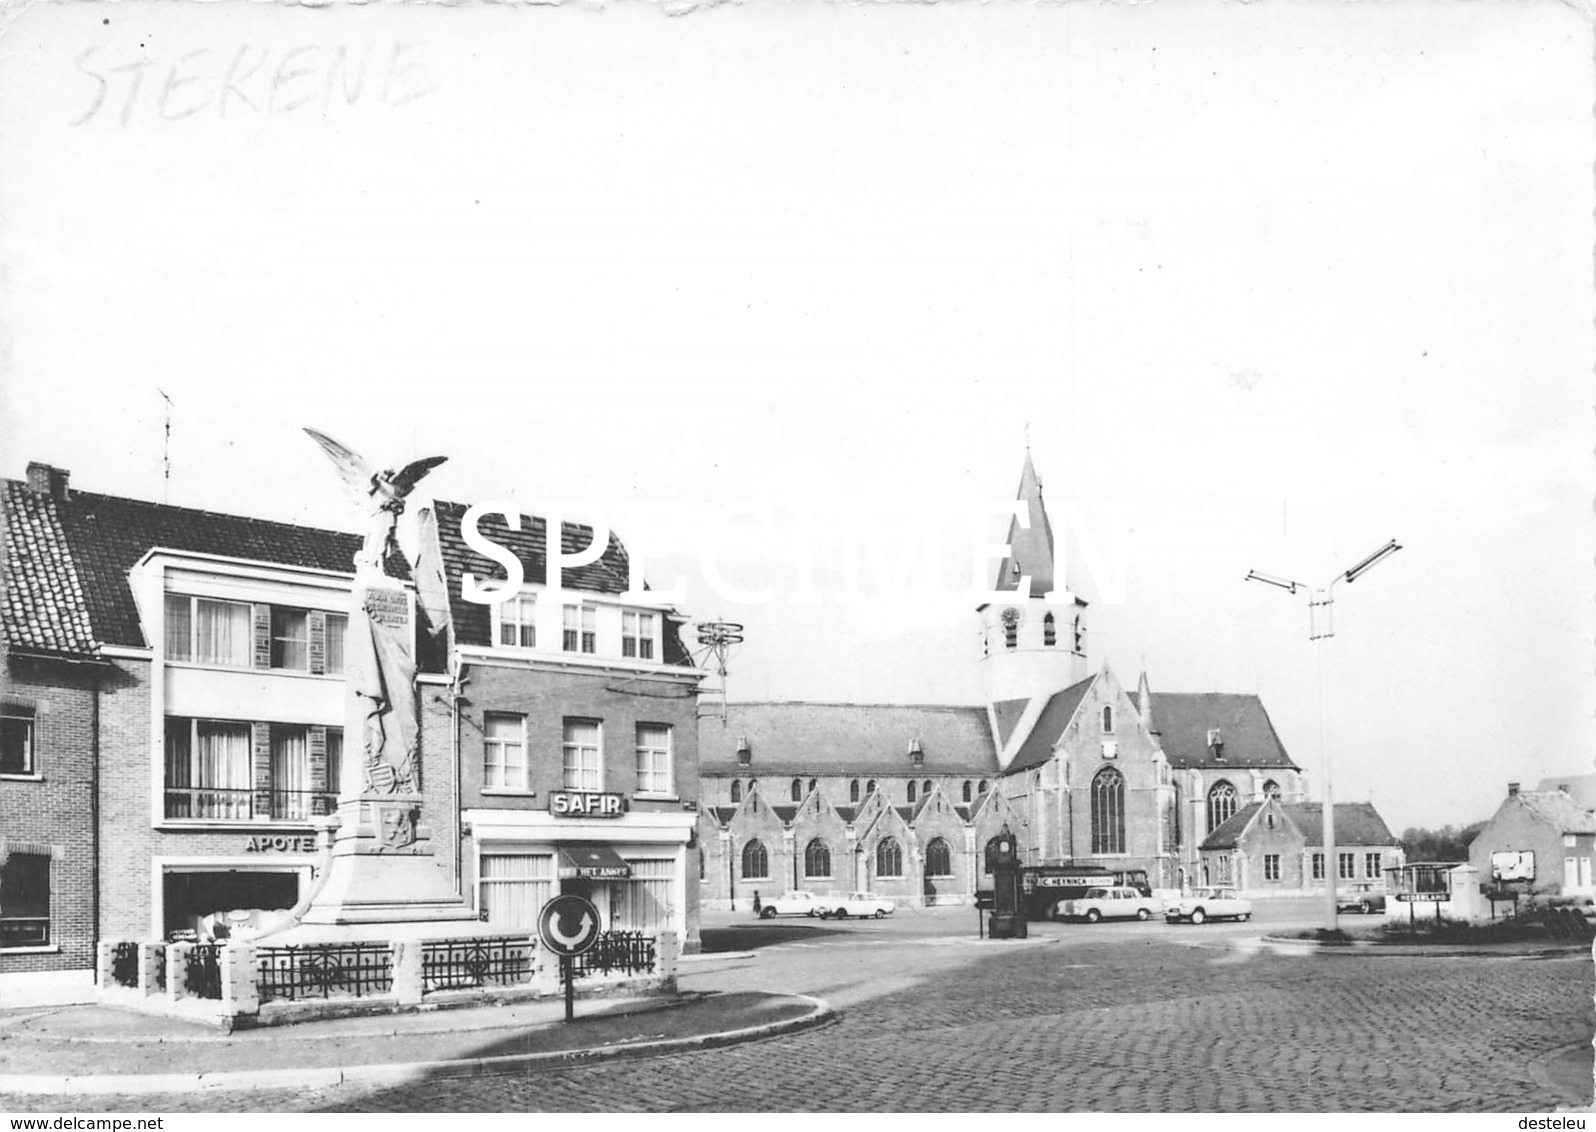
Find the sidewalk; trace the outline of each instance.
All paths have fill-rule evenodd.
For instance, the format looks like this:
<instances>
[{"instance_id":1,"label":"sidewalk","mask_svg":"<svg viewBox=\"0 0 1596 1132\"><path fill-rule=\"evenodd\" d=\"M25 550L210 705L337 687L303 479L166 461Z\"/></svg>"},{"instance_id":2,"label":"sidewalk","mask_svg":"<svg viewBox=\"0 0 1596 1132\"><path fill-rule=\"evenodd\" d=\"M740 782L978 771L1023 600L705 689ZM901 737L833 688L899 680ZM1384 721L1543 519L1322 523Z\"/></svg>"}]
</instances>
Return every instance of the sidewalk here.
<instances>
[{"instance_id":1,"label":"sidewalk","mask_svg":"<svg viewBox=\"0 0 1596 1132\"><path fill-rule=\"evenodd\" d=\"M562 998L502 1006L329 1020L223 1034L212 1026L96 1005L0 1010L0 1093L66 1094L171 1092L210 1088L311 1088L356 1081L393 1084L424 1078L518 1071L542 1064L734 1043L824 1024L834 1016L830 1006L812 997L752 993L686 994L673 998L577 999L574 1022L565 1023Z\"/></svg>"}]
</instances>

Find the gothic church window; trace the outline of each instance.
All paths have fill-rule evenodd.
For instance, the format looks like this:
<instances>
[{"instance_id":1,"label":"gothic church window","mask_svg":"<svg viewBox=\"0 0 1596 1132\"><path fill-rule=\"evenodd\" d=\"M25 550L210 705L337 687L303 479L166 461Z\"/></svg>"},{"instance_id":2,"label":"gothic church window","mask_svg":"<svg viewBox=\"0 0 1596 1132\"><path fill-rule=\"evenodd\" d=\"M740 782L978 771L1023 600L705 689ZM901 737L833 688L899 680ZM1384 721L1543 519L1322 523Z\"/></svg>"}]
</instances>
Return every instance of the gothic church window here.
<instances>
[{"instance_id":1,"label":"gothic church window","mask_svg":"<svg viewBox=\"0 0 1596 1132\"><path fill-rule=\"evenodd\" d=\"M1263 794L1266 799L1279 799L1281 796L1281 788L1275 780L1271 779L1264 782L1262 789Z\"/></svg>"},{"instance_id":2,"label":"gothic church window","mask_svg":"<svg viewBox=\"0 0 1596 1132\"><path fill-rule=\"evenodd\" d=\"M769 870L768 851L761 841L756 839L748 841L742 852L742 877L746 880L762 880L769 879Z\"/></svg>"},{"instance_id":3,"label":"gothic church window","mask_svg":"<svg viewBox=\"0 0 1596 1132\"><path fill-rule=\"evenodd\" d=\"M742 787L740 781L732 780L730 790L730 801L733 803L739 803L742 799Z\"/></svg>"},{"instance_id":4,"label":"gothic church window","mask_svg":"<svg viewBox=\"0 0 1596 1132\"><path fill-rule=\"evenodd\" d=\"M804 856L804 873L807 878L829 878L831 874L831 855L829 847L823 839L815 838L806 845Z\"/></svg>"},{"instance_id":5,"label":"gothic church window","mask_svg":"<svg viewBox=\"0 0 1596 1132\"><path fill-rule=\"evenodd\" d=\"M878 842L876 854L876 872L878 877L901 877L903 873L903 859L902 848L895 838L887 837Z\"/></svg>"},{"instance_id":6,"label":"gothic church window","mask_svg":"<svg viewBox=\"0 0 1596 1132\"><path fill-rule=\"evenodd\" d=\"M850 803L857 803L860 799L860 784L858 780L851 780L849 790Z\"/></svg>"},{"instance_id":7,"label":"gothic church window","mask_svg":"<svg viewBox=\"0 0 1596 1132\"><path fill-rule=\"evenodd\" d=\"M1092 848L1093 854L1119 854L1125 852L1124 777L1114 768L1104 768L1094 777L1091 788Z\"/></svg>"},{"instance_id":8,"label":"gothic church window","mask_svg":"<svg viewBox=\"0 0 1596 1132\"><path fill-rule=\"evenodd\" d=\"M802 784L801 780L795 778L791 784L791 800L795 802L801 801L803 797Z\"/></svg>"},{"instance_id":9,"label":"gothic church window","mask_svg":"<svg viewBox=\"0 0 1596 1132\"><path fill-rule=\"evenodd\" d=\"M962 788L962 800L966 805L972 801L972 782L969 780L964 780Z\"/></svg>"},{"instance_id":10,"label":"gothic church window","mask_svg":"<svg viewBox=\"0 0 1596 1132\"><path fill-rule=\"evenodd\" d=\"M953 874L950 849L945 839L937 836L927 845L925 872L928 877L951 877Z\"/></svg>"},{"instance_id":11,"label":"gothic church window","mask_svg":"<svg viewBox=\"0 0 1596 1132\"><path fill-rule=\"evenodd\" d=\"M1208 796L1208 828L1210 833L1236 812L1238 802L1237 793L1233 785L1228 780L1220 780L1210 790Z\"/></svg>"}]
</instances>

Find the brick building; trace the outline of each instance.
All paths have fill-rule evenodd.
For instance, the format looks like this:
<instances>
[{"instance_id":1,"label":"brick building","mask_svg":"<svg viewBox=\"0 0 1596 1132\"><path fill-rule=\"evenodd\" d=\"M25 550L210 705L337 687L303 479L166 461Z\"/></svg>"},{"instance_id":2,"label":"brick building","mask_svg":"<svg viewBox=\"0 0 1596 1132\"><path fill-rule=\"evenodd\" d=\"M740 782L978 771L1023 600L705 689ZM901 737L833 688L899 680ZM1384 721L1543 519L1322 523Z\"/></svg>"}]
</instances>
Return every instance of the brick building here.
<instances>
[{"instance_id":1,"label":"brick building","mask_svg":"<svg viewBox=\"0 0 1596 1132\"><path fill-rule=\"evenodd\" d=\"M1271 798L1242 808L1214 830L1201 844L1200 883L1233 884L1246 894L1260 896L1298 894L1324 890L1327 868L1323 840L1323 809L1320 803L1290 803ZM1404 851L1371 803L1337 803L1334 810L1335 880L1342 887L1357 882L1387 883L1388 871L1405 863Z\"/></svg>"},{"instance_id":2,"label":"brick building","mask_svg":"<svg viewBox=\"0 0 1596 1132\"><path fill-rule=\"evenodd\" d=\"M569 892L594 900L607 931L675 932L688 949L696 949L698 936L697 849L693 836L699 795L697 697L701 675L681 642L681 619L670 606L627 592L629 564L624 546L614 537L594 564L564 569L561 593L547 587L546 520L522 515L518 532L491 515L479 525L485 538L515 554L525 582L510 599L486 606L461 599L460 574L502 581L504 570L466 547L459 529L465 506L439 502L437 532L452 603L456 702L452 720L440 709L428 714L426 742L435 747L448 743L458 752L462 879L468 898L494 923L532 929L539 907L552 895ZM566 524L562 548L571 555L589 546L592 529Z\"/></svg>"},{"instance_id":3,"label":"brick building","mask_svg":"<svg viewBox=\"0 0 1596 1132\"><path fill-rule=\"evenodd\" d=\"M1596 775L1545 781L1534 790L1521 790L1516 782L1509 784L1506 797L1469 845L1469 864L1478 870L1479 882L1495 886L1498 880L1522 880L1526 891L1541 894L1596 894L1596 808Z\"/></svg>"},{"instance_id":4,"label":"brick building","mask_svg":"<svg viewBox=\"0 0 1596 1132\"><path fill-rule=\"evenodd\" d=\"M977 608L987 703L969 707L790 703L732 705L728 726L708 720L701 727L705 809L700 819L706 904L745 906L756 890L768 894L801 887L829 894L863 887L913 903L964 902L988 882L979 874L980 851L1005 823L1017 836L1024 863L1145 871L1154 887L1178 887L1198 880L1201 841L1242 807L1274 797L1300 802L1306 786L1256 695L1152 693L1145 672L1130 692L1110 669L1087 670L1087 603L1054 585L1054 543L1039 480L1027 455L1018 495L1026 520L1013 522L991 600Z\"/></svg>"}]
</instances>

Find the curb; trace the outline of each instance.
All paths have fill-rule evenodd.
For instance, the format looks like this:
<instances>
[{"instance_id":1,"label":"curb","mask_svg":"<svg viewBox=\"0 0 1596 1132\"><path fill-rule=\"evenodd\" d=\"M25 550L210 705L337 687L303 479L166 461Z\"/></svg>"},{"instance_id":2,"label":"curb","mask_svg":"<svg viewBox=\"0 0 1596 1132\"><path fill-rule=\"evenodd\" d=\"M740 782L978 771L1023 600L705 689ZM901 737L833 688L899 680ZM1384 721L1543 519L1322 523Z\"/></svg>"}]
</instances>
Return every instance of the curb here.
<instances>
[{"instance_id":1,"label":"curb","mask_svg":"<svg viewBox=\"0 0 1596 1132\"><path fill-rule=\"evenodd\" d=\"M1520 951L1487 951L1480 948L1454 947L1432 947L1425 945L1381 944L1366 940L1347 943L1327 943L1318 940L1265 936L1259 942L1266 946L1299 949L1306 952L1322 952L1329 955L1348 955L1421 958L1458 957L1487 959L1560 958L1587 954L1590 950L1585 944L1574 944L1558 947L1543 947Z\"/></svg>"},{"instance_id":2,"label":"curb","mask_svg":"<svg viewBox=\"0 0 1596 1132\"><path fill-rule=\"evenodd\" d=\"M402 1085L433 1076L485 1076L538 1067L626 1058L739 1044L818 1027L836 1020L837 1013L826 1001L804 995L787 996L812 1004L810 1012L796 1018L710 1034L605 1047L428 1062L382 1063L325 1069L309 1068L203 1073L60 1076L0 1075L0 1092L53 1095L134 1095L221 1090L290 1089L328 1088L346 1084Z\"/></svg>"}]
</instances>

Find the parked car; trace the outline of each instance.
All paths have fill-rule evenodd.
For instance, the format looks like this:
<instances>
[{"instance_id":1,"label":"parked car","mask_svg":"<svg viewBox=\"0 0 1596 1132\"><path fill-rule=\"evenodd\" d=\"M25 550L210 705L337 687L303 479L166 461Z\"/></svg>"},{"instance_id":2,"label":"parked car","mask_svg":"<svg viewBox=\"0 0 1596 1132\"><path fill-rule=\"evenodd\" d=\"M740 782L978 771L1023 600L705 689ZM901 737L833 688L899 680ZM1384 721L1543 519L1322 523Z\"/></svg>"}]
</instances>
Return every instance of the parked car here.
<instances>
[{"instance_id":1,"label":"parked car","mask_svg":"<svg viewBox=\"0 0 1596 1132\"><path fill-rule=\"evenodd\" d=\"M1081 898L1063 901L1058 907L1054 917L1065 920L1084 920L1092 924L1107 919L1134 919L1146 921L1163 911L1163 901L1145 895L1136 889L1123 886L1090 888Z\"/></svg>"},{"instance_id":2,"label":"parked car","mask_svg":"<svg viewBox=\"0 0 1596 1132\"><path fill-rule=\"evenodd\" d=\"M759 916L766 919L773 918L778 915L806 915L811 917L823 914L829 910L831 897L823 900L811 892L804 890L793 890L762 901Z\"/></svg>"},{"instance_id":3,"label":"parked car","mask_svg":"<svg viewBox=\"0 0 1596 1132\"><path fill-rule=\"evenodd\" d=\"M1337 912L1383 913L1386 907L1387 893L1385 885L1371 882L1360 882L1337 890Z\"/></svg>"},{"instance_id":4,"label":"parked car","mask_svg":"<svg viewBox=\"0 0 1596 1132\"><path fill-rule=\"evenodd\" d=\"M1170 923L1188 920L1193 924L1199 925L1210 919L1234 919L1240 921L1250 920L1252 912L1251 902L1240 897L1234 888L1224 887L1200 887L1165 911L1166 921Z\"/></svg>"},{"instance_id":5,"label":"parked car","mask_svg":"<svg viewBox=\"0 0 1596 1132\"><path fill-rule=\"evenodd\" d=\"M830 910L821 914L843 919L853 916L863 918L870 917L881 918L893 912L895 908L895 902L868 892L854 892L844 896L829 898Z\"/></svg>"}]
</instances>

